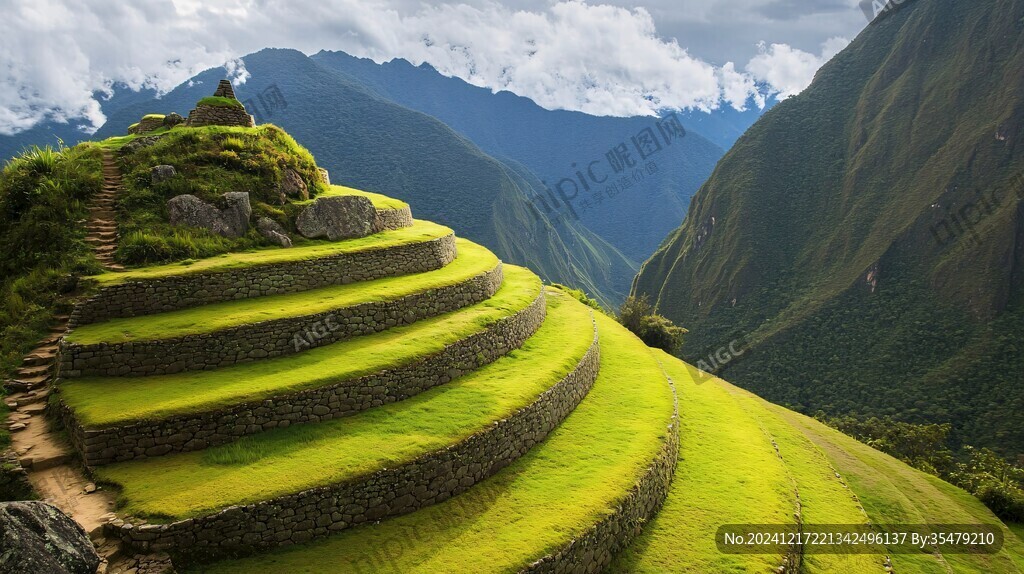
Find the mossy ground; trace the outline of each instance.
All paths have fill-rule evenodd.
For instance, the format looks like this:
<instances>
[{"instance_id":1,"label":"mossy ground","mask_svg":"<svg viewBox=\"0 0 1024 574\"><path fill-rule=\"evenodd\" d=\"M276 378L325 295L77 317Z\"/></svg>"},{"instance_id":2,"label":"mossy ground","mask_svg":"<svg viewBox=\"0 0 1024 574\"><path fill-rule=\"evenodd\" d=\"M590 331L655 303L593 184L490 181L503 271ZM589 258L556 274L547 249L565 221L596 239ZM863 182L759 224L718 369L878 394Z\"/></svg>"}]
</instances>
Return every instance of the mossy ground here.
<instances>
[{"instance_id":1,"label":"mossy ground","mask_svg":"<svg viewBox=\"0 0 1024 574\"><path fill-rule=\"evenodd\" d=\"M209 333L237 326L298 316L321 313L365 303L389 301L428 290L459 284L496 268L499 264L498 258L485 248L467 240L457 239L458 256L451 264L434 271L407 276L390 277L270 297L252 298L200 306L178 311L140 317L117 319L86 325L76 329L64 338L69 342L86 345L104 342L109 343L166 339L203 333Z\"/></svg>"},{"instance_id":2,"label":"mossy ground","mask_svg":"<svg viewBox=\"0 0 1024 574\"><path fill-rule=\"evenodd\" d=\"M647 347L612 319L595 313L600 335L601 370L593 389L570 416L543 442L510 466L462 495L412 514L345 532L314 544L266 553L244 560L224 562L205 567L203 572L228 573L288 572L317 573L343 572L416 573L514 572L562 546L614 510L618 501L632 486L662 446L672 414L673 397L663 373ZM551 295L550 301L583 310L587 308L564 294ZM558 344L566 344L568 332L561 332Z\"/></svg>"},{"instance_id":3,"label":"mossy ground","mask_svg":"<svg viewBox=\"0 0 1024 574\"><path fill-rule=\"evenodd\" d=\"M315 487L343 482L382 468L392 468L424 454L441 449L485 429L529 404L576 367L594 338L590 311L556 297L551 303L545 324L517 351L467 375L406 400L333 421L296 426L265 432L230 444L201 451L106 466L95 470L98 479L121 488L122 510L136 515L181 518L205 514L231 505L251 503Z\"/></svg>"},{"instance_id":4,"label":"mossy ground","mask_svg":"<svg viewBox=\"0 0 1024 574\"><path fill-rule=\"evenodd\" d=\"M505 265L505 282L496 295L485 301L454 312L371 335L362 336L288 356L209 371L197 371L141 378L111 377L92 377L68 379L61 383L62 399L74 410L79 421L88 426L99 427L137 420L158 419L177 414L201 412L350 380L388 368L398 367L443 350L445 346L484 330L496 322L528 307L538 296L541 288L539 279L526 269Z\"/></svg>"}]
</instances>

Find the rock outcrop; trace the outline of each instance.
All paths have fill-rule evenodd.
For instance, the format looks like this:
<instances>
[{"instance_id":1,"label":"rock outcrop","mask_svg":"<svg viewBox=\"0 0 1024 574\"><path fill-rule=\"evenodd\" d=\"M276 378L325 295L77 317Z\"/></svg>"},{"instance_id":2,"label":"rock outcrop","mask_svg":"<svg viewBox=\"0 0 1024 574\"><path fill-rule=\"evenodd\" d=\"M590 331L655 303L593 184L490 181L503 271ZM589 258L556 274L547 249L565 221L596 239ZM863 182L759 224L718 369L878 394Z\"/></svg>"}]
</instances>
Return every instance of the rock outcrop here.
<instances>
[{"instance_id":1,"label":"rock outcrop","mask_svg":"<svg viewBox=\"0 0 1024 574\"><path fill-rule=\"evenodd\" d=\"M0 574L30 573L37 574L94 574L100 563L100 558L85 532L78 524L55 507L43 502L28 501L0 503Z\"/></svg>"},{"instance_id":2,"label":"rock outcrop","mask_svg":"<svg viewBox=\"0 0 1024 574\"><path fill-rule=\"evenodd\" d=\"M375 209L369 198L358 196L336 196L317 199L300 213L296 220L297 229L305 238L318 238L325 237L332 241L366 236L381 231L381 226Z\"/></svg>"},{"instance_id":3,"label":"rock outcrop","mask_svg":"<svg viewBox=\"0 0 1024 574\"><path fill-rule=\"evenodd\" d=\"M267 217L263 217L257 221L256 228L260 235L274 243L282 247L292 247L292 242L285 229L274 220Z\"/></svg>"},{"instance_id":4,"label":"rock outcrop","mask_svg":"<svg viewBox=\"0 0 1024 574\"><path fill-rule=\"evenodd\" d=\"M232 192L222 195L227 205L224 209L220 209L203 201L197 197L189 194L177 196L168 201L168 207L171 225L203 228L226 237L239 237L248 232L251 209L248 192Z\"/></svg>"},{"instance_id":5,"label":"rock outcrop","mask_svg":"<svg viewBox=\"0 0 1024 574\"><path fill-rule=\"evenodd\" d=\"M318 171L321 179L326 186L331 184L329 172L327 169L318 167Z\"/></svg>"},{"instance_id":6,"label":"rock outcrop","mask_svg":"<svg viewBox=\"0 0 1024 574\"><path fill-rule=\"evenodd\" d=\"M158 183L170 179L176 175L176 171L174 167L169 165L159 165L152 168L150 176L152 183Z\"/></svg>"},{"instance_id":7,"label":"rock outcrop","mask_svg":"<svg viewBox=\"0 0 1024 574\"><path fill-rule=\"evenodd\" d=\"M150 132L165 126L164 125L165 116L160 114L152 114L143 117L137 124L135 124L128 129L128 134L142 134Z\"/></svg>"},{"instance_id":8,"label":"rock outcrop","mask_svg":"<svg viewBox=\"0 0 1024 574\"><path fill-rule=\"evenodd\" d=\"M285 203L288 199L297 200L308 200L309 196L307 184L303 180L299 173L293 169L288 168L283 171L282 179L277 188L281 203Z\"/></svg>"},{"instance_id":9,"label":"rock outcrop","mask_svg":"<svg viewBox=\"0 0 1024 574\"><path fill-rule=\"evenodd\" d=\"M157 143L162 136L158 135L156 136L151 136L141 137L133 140L124 145L118 152L121 155L126 155L134 153L140 150L151 146Z\"/></svg>"},{"instance_id":10,"label":"rock outcrop","mask_svg":"<svg viewBox=\"0 0 1024 574\"><path fill-rule=\"evenodd\" d=\"M185 122L185 118L178 114L173 112L164 117L163 123L164 127L172 128Z\"/></svg>"}]
</instances>

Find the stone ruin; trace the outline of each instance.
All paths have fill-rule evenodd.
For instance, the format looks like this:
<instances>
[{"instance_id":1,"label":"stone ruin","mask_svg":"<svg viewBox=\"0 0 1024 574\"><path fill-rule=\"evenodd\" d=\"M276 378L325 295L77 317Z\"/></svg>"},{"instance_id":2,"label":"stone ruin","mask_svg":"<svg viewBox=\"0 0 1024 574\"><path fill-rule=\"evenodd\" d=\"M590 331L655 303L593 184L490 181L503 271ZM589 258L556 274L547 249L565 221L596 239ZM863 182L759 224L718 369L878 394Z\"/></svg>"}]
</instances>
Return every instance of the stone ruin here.
<instances>
[{"instance_id":1,"label":"stone ruin","mask_svg":"<svg viewBox=\"0 0 1024 574\"><path fill-rule=\"evenodd\" d=\"M247 112L240 101L237 107L227 107L206 105L199 103L190 113L184 125L191 127L197 127L214 125L229 126L254 127L255 123L254 117ZM238 102L229 80L221 80L213 96L227 98Z\"/></svg>"}]
</instances>

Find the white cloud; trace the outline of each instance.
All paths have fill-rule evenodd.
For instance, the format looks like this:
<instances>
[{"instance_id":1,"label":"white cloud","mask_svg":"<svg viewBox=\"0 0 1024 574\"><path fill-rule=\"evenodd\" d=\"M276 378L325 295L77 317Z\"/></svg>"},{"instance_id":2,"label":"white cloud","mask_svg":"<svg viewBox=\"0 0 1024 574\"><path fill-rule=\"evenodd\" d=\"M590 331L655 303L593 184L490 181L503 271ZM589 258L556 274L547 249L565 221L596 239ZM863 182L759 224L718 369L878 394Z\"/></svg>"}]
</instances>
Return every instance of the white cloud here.
<instances>
[{"instance_id":1,"label":"white cloud","mask_svg":"<svg viewBox=\"0 0 1024 574\"><path fill-rule=\"evenodd\" d=\"M756 79L769 85L778 94L779 100L798 94L810 84L817 70L850 43L848 39L836 37L828 40L822 45L822 51L819 56L781 44L773 44L766 46L763 42L758 45L760 53L750 60L745 70Z\"/></svg>"},{"instance_id":2,"label":"white cloud","mask_svg":"<svg viewBox=\"0 0 1024 574\"><path fill-rule=\"evenodd\" d=\"M128 3L112 3L101 0L7 0L0 26L0 133L11 134L43 121L82 118L97 126L105 121L93 94L108 91L114 82L166 91L208 67L224 66L235 84L244 83L249 75L239 57L267 46L292 47L311 54L321 49L341 50L380 62L396 58L434 65L439 71L494 90L508 90L527 97L548 108L578 110L600 115L641 115L668 108L714 109L724 102L740 109L750 101L763 105L753 80L766 81L786 96L800 90L824 59L775 43L748 63L745 75L730 63L718 68L694 57L674 40L660 38L652 16L644 8L625 8L570 0L519 10L488 0L429 5L400 0L361 1L220 0L215 3L192 0L144 0Z\"/></svg>"}]
</instances>

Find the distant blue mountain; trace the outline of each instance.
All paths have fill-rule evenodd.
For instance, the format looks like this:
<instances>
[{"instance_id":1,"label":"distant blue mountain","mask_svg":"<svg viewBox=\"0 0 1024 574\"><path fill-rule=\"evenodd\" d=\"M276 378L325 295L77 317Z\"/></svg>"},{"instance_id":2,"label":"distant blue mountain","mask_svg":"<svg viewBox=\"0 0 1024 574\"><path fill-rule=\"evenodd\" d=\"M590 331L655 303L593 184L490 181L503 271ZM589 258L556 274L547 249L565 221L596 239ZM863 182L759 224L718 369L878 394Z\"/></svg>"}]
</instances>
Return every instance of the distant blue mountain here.
<instances>
[{"instance_id":1,"label":"distant blue mountain","mask_svg":"<svg viewBox=\"0 0 1024 574\"><path fill-rule=\"evenodd\" d=\"M710 114L698 111L683 112L676 115L686 129L686 136L667 145L660 136L656 117L598 117L578 112L544 109L529 99L504 91L496 93L443 75L427 64L417 66L400 59L381 64L339 52L321 52L310 57L316 62L349 75L390 100L438 118L495 158L515 160L537 175L555 193L536 204L542 209L549 207L579 218L582 223L634 260L649 258L668 231L679 225L686 214L691 196L705 181L726 149L759 117L763 110L736 111L732 107ZM614 158L616 148L630 152L630 158L643 166L652 161L654 170L644 169L639 182L634 168L615 173L607 158L610 151ZM649 130L653 132L662 147L644 161L632 138L641 137ZM571 210L562 203L556 186L566 178L577 183L564 182L562 189L569 195L580 190ZM586 172L592 164L598 180L609 179L598 185ZM580 172L590 190L585 189L576 171Z\"/></svg>"}]
</instances>

